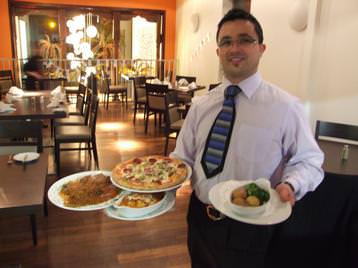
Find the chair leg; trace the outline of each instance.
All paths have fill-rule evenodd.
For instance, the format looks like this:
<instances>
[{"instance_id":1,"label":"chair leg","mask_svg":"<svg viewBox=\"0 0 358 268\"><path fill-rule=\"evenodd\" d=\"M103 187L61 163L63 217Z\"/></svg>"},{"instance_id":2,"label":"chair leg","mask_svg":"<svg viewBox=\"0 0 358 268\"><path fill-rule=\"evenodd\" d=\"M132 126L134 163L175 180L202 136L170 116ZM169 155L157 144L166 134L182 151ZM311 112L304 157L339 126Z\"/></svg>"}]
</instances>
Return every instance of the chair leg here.
<instances>
[{"instance_id":1,"label":"chair leg","mask_svg":"<svg viewBox=\"0 0 358 268\"><path fill-rule=\"evenodd\" d=\"M96 169L99 169L98 152L97 154L96 140L94 139L92 139L92 146L93 154L95 162Z\"/></svg>"},{"instance_id":2,"label":"chair leg","mask_svg":"<svg viewBox=\"0 0 358 268\"><path fill-rule=\"evenodd\" d=\"M91 150L91 142L87 142L87 149L89 156L90 161L92 159Z\"/></svg>"},{"instance_id":3,"label":"chair leg","mask_svg":"<svg viewBox=\"0 0 358 268\"><path fill-rule=\"evenodd\" d=\"M60 173L60 145L59 143L55 141L55 154L56 170L56 174L59 175Z\"/></svg>"},{"instance_id":4,"label":"chair leg","mask_svg":"<svg viewBox=\"0 0 358 268\"><path fill-rule=\"evenodd\" d=\"M137 105L138 104L134 103L134 108L133 121L133 125L135 125L136 119Z\"/></svg>"},{"instance_id":5,"label":"chair leg","mask_svg":"<svg viewBox=\"0 0 358 268\"><path fill-rule=\"evenodd\" d=\"M111 94L107 94L106 107L107 111L108 109L109 99L109 95Z\"/></svg>"},{"instance_id":6,"label":"chair leg","mask_svg":"<svg viewBox=\"0 0 358 268\"><path fill-rule=\"evenodd\" d=\"M44 204L44 214L46 218L48 215L48 205L47 194L45 194L44 197L44 202L43 200Z\"/></svg>"},{"instance_id":7,"label":"chair leg","mask_svg":"<svg viewBox=\"0 0 358 268\"><path fill-rule=\"evenodd\" d=\"M50 131L51 135L50 133L52 139L54 136L54 119L51 119L50 121L50 125L51 131L50 129L51 133Z\"/></svg>"},{"instance_id":8,"label":"chair leg","mask_svg":"<svg viewBox=\"0 0 358 268\"><path fill-rule=\"evenodd\" d=\"M167 133L166 136L165 147L164 152L164 156L168 155L167 154L169 141L169 135L171 134Z\"/></svg>"},{"instance_id":9,"label":"chair leg","mask_svg":"<svg viewBox=\"0 0 358 268\"><path fill-rule=\"evenodd\" d=\"M149 111L146 110L145 115L145 134L147 134L148 127L149 115Z\"/></svg>"}]
</instances>

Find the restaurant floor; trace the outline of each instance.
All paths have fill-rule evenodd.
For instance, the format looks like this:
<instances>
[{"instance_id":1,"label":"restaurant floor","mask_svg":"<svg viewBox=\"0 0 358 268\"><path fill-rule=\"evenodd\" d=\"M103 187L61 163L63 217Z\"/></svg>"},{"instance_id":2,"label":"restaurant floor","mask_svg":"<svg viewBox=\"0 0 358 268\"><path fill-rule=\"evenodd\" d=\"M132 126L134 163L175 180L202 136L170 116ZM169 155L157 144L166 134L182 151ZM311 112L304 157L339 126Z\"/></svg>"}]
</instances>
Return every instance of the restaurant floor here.
<instances>
[{"instance_id":1,"label":"restaurant floor","mask_svg":"<svg viewBox=\"0 0 358 268\"><path fill-rule=\"evenodd\" d=\"M142 221L122 221L113 219L106 216L103 211L79 212L60 209L49 203L49 216L38 215L38 246L32 246L30 221L28 216L16 216L6 217L0 214L0 268L7 267L121 267L129 268L134 267L189 267L189 260L186 244L186 213L190 186L186 185L177 191L176 205L171 211L156 218ZM150 122L148 134L144 134L144 127L143 114L139 115L134 128L132 121L133 111L131 105L126 109L123 103L111 103L108 111L101 106L98 114L97 135L97 144L99 151L100 170L110 170L118 163L132 157L153 154L163 154L165 140L163 131ZM73 151L61 153L61 177L77 172L87 170L89 166L89 159L84 152ZM50 157L49 166L48 186L54 183L57 179L53 172L54 166ZM49 139L49 130L45 128L47 139ZM170 142L170 151L174 146L174 141Z\"/></svg>"}]
</instances>

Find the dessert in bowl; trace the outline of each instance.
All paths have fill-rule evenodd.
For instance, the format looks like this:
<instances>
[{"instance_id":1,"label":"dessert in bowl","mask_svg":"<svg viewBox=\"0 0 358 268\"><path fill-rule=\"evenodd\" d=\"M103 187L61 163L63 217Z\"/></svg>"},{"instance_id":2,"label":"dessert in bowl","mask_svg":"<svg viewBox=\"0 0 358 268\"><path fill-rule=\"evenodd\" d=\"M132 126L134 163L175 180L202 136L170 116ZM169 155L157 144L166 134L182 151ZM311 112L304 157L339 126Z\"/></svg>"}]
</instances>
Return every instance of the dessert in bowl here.
<instances>
[{"instance_id":1,"label":"dessert in bowl","mask_svg":"<svg viewBox=\"0 0 358 268\"><path fill-rule=\"evenodd\" d=\"M269 205L270 199L270 191L271 187L269 181L265 179L259 179L243 185L239 187L232 190L228 196L228 203L231 209L235 212L241 215L246 216L256 216L264 213Z\"/></svg>"}]
</instances>

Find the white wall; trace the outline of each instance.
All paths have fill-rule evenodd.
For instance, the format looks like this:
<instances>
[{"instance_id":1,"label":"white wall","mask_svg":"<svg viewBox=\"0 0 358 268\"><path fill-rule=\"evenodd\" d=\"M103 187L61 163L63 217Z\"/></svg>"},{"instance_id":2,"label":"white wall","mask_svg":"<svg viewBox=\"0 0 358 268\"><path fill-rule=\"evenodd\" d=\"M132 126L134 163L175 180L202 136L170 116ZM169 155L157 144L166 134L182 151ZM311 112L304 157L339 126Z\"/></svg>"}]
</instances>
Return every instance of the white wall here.
<instances>
[{"instance_id":1,"label":"white wall","mask_svg":"<svg viewBox=\"0 0 358 268\"><path fill-rule=\"evenodd\" d=\"M251 5L251 11L262 24L267 48L260 65L260 71L265 79L277 84L287 91L298 96L306 103L312 127L317 119L358 125L358 73L358 30L358 0L346 0L342 1L332 0L252 0ZM194 0L177 0L177 30L176 55L179 61L178 74L194 75L198 77L199 83L207 85L219 79L219 62L215 52L215 36L217 24L224 12L229 8L231 1L225 0L216 1ZM308 22L307 27L303 32L298 32L290 28L289 22L292 8L296 1L303 1L308 3ZM199 31L193 34L190 21L191 15L196 12L200 13L201 23ZM208 33L210 37L209 41L199 49L200 42Z\"/></svg>"},{"instance_id":2,"label":"white wall","mask_svg":"<svg viewBox=\"0 0 358 268\"><path fill-rule=\"evenodd\" d=\"M187 75L196 76L198 83L207 86L211 83L219 81L219 61L215 51L216 47L215 35L218 21L221 19L223 11L223 0L208 1L206 0L177 0L176 23L176 57L178 60L178 65L177 74L182 75ZM192 16L195 12L199 14L200 25L197 32L193 32L192 21Z\"/></svg>"},{"instance_id":3,"label":"white wall","mask_svg":"<svg viewBox=\"0 0 358 268\"><path fill-rule=\"evenodd\" d=\"M267 47L260 69L265 79L277 84L293 94L297 95L303 99L309 108L312 127L316 119L354 124L358 125L358 77L356 73L358 69L358 1L354 0L337 1L333 0L309 0L309 16L307 29L302 32L296 32L289 27L290 10L296 0L252 0L251 11L263 25Z\"/></svg>"}]
</instances>

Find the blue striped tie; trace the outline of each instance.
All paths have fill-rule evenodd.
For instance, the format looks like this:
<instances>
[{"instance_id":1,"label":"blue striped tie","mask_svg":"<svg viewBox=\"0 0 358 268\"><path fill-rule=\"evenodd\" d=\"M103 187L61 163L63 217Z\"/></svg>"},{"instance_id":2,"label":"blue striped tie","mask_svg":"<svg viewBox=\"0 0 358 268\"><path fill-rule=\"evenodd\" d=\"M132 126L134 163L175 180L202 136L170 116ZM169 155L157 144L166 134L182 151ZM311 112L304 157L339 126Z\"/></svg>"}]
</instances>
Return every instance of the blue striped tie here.
<instances>
[{"instance_id":1,"label":"blue striped tie","mask_svg":"<svg viewBox=\"0 0 358 268\"><path fill-rule=\"evenodd\" d=\"M222 110L218 114L210 131L207 139L201 162L204 171L207 177L208 178L212 177L222 171L224 166L225 158L228 150L231 134L233 127L235 119L235 96L242 90L237 86L231 85L226 88L225 93L225 98Z\"/></svg>"}]
</instances>

